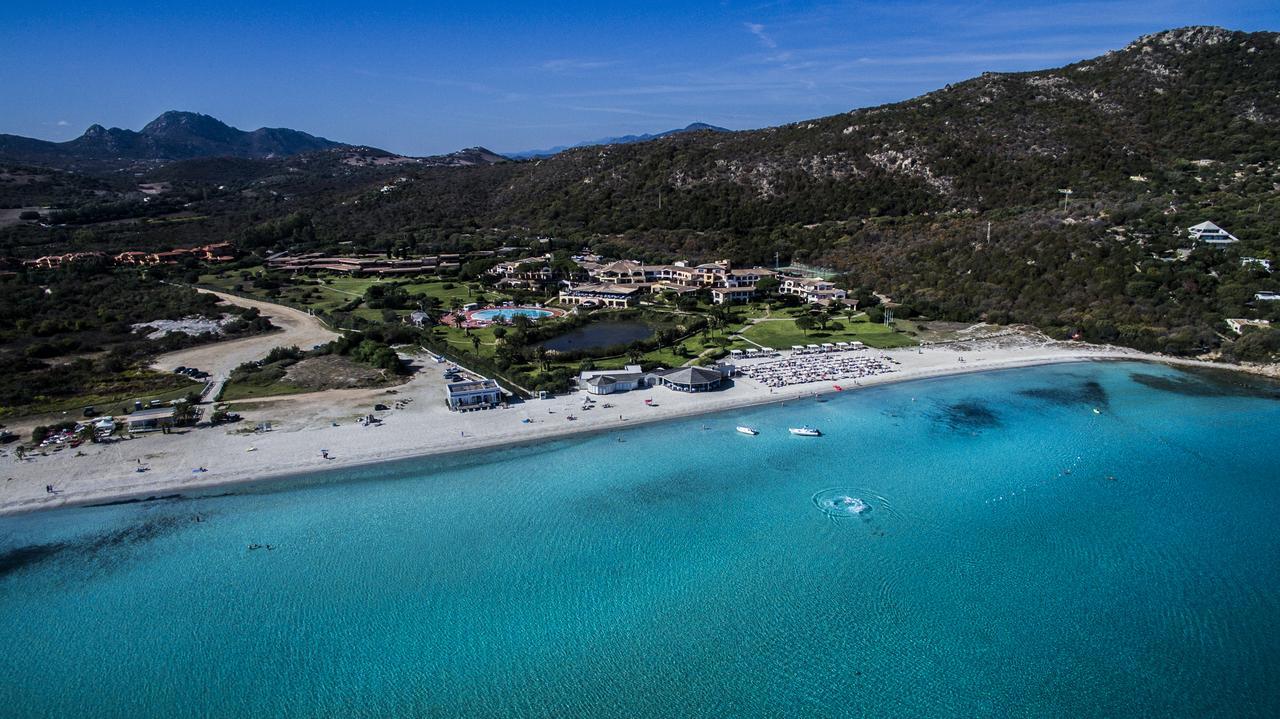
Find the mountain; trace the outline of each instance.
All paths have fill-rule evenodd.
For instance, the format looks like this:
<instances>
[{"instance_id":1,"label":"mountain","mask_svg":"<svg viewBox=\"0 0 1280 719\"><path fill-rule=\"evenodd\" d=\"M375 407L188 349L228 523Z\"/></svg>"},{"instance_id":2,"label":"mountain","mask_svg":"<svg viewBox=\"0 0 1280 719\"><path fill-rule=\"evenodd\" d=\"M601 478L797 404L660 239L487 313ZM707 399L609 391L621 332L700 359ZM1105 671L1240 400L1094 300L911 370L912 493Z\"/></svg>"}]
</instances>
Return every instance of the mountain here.
<instances>
[{"instance_id":1,"label":"mountain","mask_svg":"<svg viewBox=\"0 0 1280 719\"><path fill-rule=\"evenodd\" d=\"M283 128L261 128L251 131L239 130L207 115L169 110L138 131L116 128L108 129L96 124L88 128L82 136L70 141L58 143L10 135L0 134L0 159L10 162L70 169L86 168L94 169L135 162L152 163L206 157L266 158L347 146L340 143L295 130Z\"/></svg>"},{"instance_id":2,"label":"mountain","mask_svg":"<svg viewBox=\"0 0 1280 719\"><path fill-rule=\"evenodd\" d=\"M728 132L683 132L650 142L572 148L497 176L486 203L493 215L480 221L489 224L505 221L613 233L645 229L733 230L844 219L1053 204L1060 188L1074 188L1078 197L1132 187L1129 177L1155 174L1191 159L1227 162L1260 161L1280 155L1280 34L1191 27L1144 36L1120 50L1060 68L1032 72L990 73L902 102L759 130ZM439 195L415 198L430 205L439 204ZM420 192L436 191L423 182Z\"/></svg>"},{"instance_id":3,"label":"mountain","mask_svg":"<svg viewBox=\"0 0 1280 719\"><path fill-rule=\"evenodd\" d=\"M638 143L679 134L699 131L720 132L730 132L724 128L700 122L695 122L683 128L679 128L653 134L629 135L603 138L596 140L582 142L572 145L558 146L543 150L532 150L513 153L508 153L508 157L515 159L531 159L548 157L573 148L604 145L613 145Z\"/></svg>"}]
</instances>

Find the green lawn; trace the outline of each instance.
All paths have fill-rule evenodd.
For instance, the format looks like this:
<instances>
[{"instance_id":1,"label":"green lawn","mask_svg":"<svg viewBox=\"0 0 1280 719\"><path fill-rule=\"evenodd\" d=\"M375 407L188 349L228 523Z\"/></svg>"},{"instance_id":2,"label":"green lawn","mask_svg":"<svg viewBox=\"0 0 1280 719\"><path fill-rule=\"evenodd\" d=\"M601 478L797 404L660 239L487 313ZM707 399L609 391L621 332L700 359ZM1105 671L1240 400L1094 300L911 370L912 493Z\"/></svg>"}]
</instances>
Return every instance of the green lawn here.
<instances>
[{"instance_id":1,"label":"green lawn","mask_svg":"<svg viewBox=\"0 0 1280 719\"><path fill-rule=\"evenodd\" d=\"M789 348L794 345L815 344L844 341L859 341L873 348L890 348L916 345L916 340L881 324L864 321L852 322L842 319L838 321L845 327L840 331L812 330L807 334L796 328L793 320L765 320L750 327L741 335L761 345L781 350Z\"/></svg>"},{"instance_id":2,"label":"green lawn","mask_svg":"<svg viewBox=\"0 0 1280 719\"><path fill-rule=\"evenodd\" d=\"M179 375L143 370L131 370L112 377L105 378L99 387L89 388L82 394L46 400L22 406L0 407L0 417L30 417L40 415L58 415L67 411L73 419L79 419L84 408L92 405L101 414L118 414L125 408L132 410L134 400L140 400L145 404L155 399L165 404L171 400L183 398L192 392L201 392L204 388L204 383L193 381Z\"/></svg>"}]
</instances>

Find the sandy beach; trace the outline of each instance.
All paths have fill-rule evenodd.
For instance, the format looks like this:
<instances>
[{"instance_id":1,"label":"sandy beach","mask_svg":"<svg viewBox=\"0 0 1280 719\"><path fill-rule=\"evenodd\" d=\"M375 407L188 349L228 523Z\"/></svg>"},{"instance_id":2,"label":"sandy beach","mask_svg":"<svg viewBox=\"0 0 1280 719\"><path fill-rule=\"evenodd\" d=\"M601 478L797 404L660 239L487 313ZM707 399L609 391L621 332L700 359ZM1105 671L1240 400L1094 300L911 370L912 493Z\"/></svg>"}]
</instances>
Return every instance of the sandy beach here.
<instances>
[{"instance_id":1,"label":"sandy beach","mask_svg":"<svg viewBox=\"0 0 1280 719\"><path fill-rule=\"evenodd\" d=\"M184 429L168 434L155 433L16 460L10 450L1 459L0 514L148 496L188 494L218 486L411 457L469 451L590 432L616 430L648 422L718 412L834 391L831 382L818 382L771 389L747 378L737 378L732 386L715 392L689 394L658 388L598 397L592 410L582 411L585 392L515 404L507 408L459 413L446 409L440 366L420 356L415 361L426 366L410 382L393 389L337 390L235 403L245 420L237 424ZM1228 365L1166 358L1121 348L1057 342L1027 335L1012 335L993 339L868 353L898 361L890 373L839 383L848 391L893 382L1052 363L1098 360L1139 360L1231 369ZM406 399L402 409L373 412L376 402L392 406ZM371 413L383 421L366 427L357 419ZM271 422L270 432L252 432L260 422Z\"/></svg>"}]
</instances>

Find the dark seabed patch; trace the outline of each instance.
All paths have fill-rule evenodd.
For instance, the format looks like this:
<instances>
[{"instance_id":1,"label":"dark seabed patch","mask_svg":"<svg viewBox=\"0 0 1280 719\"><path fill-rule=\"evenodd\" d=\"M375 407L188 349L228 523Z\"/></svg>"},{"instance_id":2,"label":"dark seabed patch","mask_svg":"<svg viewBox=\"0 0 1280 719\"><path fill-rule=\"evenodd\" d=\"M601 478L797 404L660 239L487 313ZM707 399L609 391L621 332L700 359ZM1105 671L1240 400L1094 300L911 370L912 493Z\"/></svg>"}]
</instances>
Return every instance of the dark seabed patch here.
<instances>
[{"instance_id":1,"label":"dark seabed patch","mask_svg":"<svg viewBox=\"0 0 1280 719\"><path fill-rule=\"evenodd\" d=\"M937 411L934 415L935 422L944 425L952 431L975 434L983 430L994 428L1000 425L999 417L988 403L979 399L973 398L947 404L940 404Z\"/></svg>"},{"instance_id":2,"label":"dark seabed patch","mask_svg":"<svg viewBox=\"0 0 1280 719\"><path fill-rule=\"evenodd\" d=\"M1192 397L1246 397L1280 399L1280 383L1259 376L1223 370L1192 368L1179 368L1179 374L1175 376L1156 375L1138 372L1130 373L1131 380L1152 389Z\"/></svg>"},{"instance_id":3,"label":"dark seabed patch","mask_svg":"<svg viewBox=\"0 0 1280 719\"><path fill-rule=\"evenodd\" d=\"M70 541L27 545L0 551L0 578L26 568L61 558L85 560L96 559L112 551L140 545L160 538L196 521L192 515L170 516L155 517L141 524L113 531L87 535ZM99 562L98 567L110 566Z\"/></svg>"},{"instance_id":4,"label":"dark seabed patch","mask_svg":"<svg viewBox=\"0 0 1280 719\"><path fill-rule=\"evenodd\" d=\"M1078 383L1021 390L1017 391L1018 395L1062 406L1082 405L1096 407L1107 407L1109 403L1109 397L1107 392L1101 384L1093 380L1087 380Z\"/></svg>"}]
</instances>

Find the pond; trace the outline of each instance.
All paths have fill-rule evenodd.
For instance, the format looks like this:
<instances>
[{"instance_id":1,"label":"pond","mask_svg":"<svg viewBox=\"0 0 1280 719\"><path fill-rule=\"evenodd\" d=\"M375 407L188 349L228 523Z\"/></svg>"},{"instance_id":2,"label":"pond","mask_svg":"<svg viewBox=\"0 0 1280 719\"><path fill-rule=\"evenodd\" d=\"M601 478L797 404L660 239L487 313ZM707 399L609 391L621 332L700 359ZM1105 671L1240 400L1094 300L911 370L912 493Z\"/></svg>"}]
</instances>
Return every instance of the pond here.
<instances>
[{"instance_id":1,"label":"pond","mask_svg":"<svg viewBox=\"0 0 1280 719\"><path fill-rule=\"evenodd\" d=\"M589 350L625 344L648 338L654 334L654 328L642 322L618 320L610 321L593 322L562 335L551 338L540 344L547 349L562 352Z\"/></svg>"}]
</instances>

